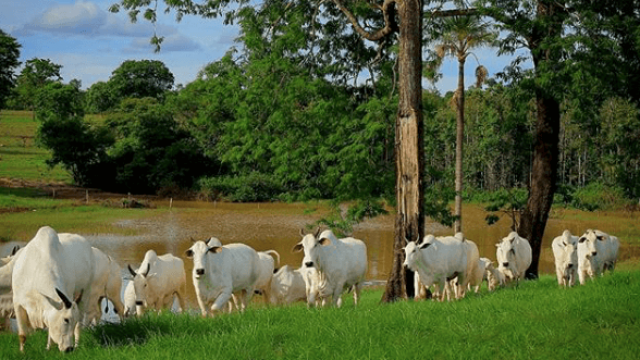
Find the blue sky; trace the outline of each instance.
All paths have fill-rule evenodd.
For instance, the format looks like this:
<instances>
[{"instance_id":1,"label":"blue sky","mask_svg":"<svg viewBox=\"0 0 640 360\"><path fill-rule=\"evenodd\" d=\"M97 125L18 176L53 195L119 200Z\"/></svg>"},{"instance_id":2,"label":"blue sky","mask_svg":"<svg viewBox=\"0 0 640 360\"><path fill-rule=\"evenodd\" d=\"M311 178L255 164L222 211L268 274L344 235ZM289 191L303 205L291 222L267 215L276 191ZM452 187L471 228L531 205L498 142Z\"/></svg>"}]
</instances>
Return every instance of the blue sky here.
<instances>
[{"instance_id":1,"label":"blue sky","mask_svg":"<svg viewBox=\"0 0 640 360\"><path fill-rule=\"evenodd\" d=\"M0 28L18 40L21 45L21 62L37 57L50 60L62 66L61 74L65 82L75 79L81 80L83 89L98 81L107 81L113 71L125 60L161 60L174 75L176 84L186 84L194 80L199 70L208 63L218 60L234 44L234 40L238 35L238 27L223 24L221 19L205 19L187 15L178 24L173 14L166 15L159 11L157 34L165 37L161 52L156 54L148 41L153 34L153 25L141 19L133 25L124 11L113 15L107 10L116 0L0 0ZM475 55L489 69L491 77L509 62L509 57L497 57L493 49L480 49ZM442 67L443 77L435 86L443 93L456 88L457 80L457 64L452 60L447 60ZM473 71L477 64L475 58L470 57L467 62L467 73L466 84L473 84Z\"/></svg>"}]
</instances>

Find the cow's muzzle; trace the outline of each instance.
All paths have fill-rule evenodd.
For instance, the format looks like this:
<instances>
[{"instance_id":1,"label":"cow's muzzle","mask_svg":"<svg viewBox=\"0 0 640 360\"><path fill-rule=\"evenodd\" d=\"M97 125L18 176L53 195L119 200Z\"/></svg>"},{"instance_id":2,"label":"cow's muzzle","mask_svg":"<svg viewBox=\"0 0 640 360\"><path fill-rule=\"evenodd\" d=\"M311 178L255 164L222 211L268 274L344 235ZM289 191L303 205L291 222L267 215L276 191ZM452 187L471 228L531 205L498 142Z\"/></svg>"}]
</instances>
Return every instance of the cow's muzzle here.
<instances>
[{"instance_id":1,"label":"cow's muzzle","mask_svg":"<svg viewBox=\"0 0 640 360\"><path fill-rule=\"evenodd\" d=\"M196 269L195 271L196 275L200 276L204 275L205 271L204 269L200 268L201 269Z\"/></svg>"},{"instance_id":2,"label":"cow's muzzle","mask_svg":"<svg viewBox=\"0 0 640 360\"><path fill-rule=\"evenodd\" d=\"M73 351L74 349L74 347L72 346L68 347L67 347L64 352L68 353Z\"/></svg>"},{"instance_id":3,"label":"cow's muzzle","mask_svg":"<svg viewBox=\"0 0 640 360\"><path fill-rule=\"evenodd\" d=\"M136 301L135 304L137 306L142 306L144 305L143 302L144 301Z\"/></svg>"},{"instance_id":4,"label":"cow's muzzle","mask_svg":"<svg viewBox=\"0 0 640 360\"><path fill-rule=\"evenodd\" d=\"M305 265L306 267L310 268L314 266L314 263L312 262L306 262Z\"/></svg>"},{"instance_id":5,"label":"cow's muzzle","mask_svg":"<svg viewBox=\"0 0 640 360\"><path fill-rule=\"evenodd\" d=\"M503 262L503 267L505 267L505 268L509 266L509 262Z\"/></svg>"}]
</instances>

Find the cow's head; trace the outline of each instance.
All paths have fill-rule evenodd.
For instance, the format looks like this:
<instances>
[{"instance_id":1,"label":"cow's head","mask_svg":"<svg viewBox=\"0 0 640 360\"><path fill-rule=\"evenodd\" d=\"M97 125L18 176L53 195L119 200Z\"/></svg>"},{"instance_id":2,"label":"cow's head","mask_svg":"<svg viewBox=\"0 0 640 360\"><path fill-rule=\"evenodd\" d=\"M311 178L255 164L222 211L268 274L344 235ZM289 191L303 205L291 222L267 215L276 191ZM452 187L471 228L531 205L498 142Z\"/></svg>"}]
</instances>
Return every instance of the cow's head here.
<instances>
[{"instance_id":1,"label":"cow's head","mask_svg":"<svg viewBox=\"0 0 640 360\"><path fill-rule=\"evenodd\" d=\"M148 266L139 268L137 272L132 269L130 265L128 265L128 269L133 278L132 282L134 287L135 297L136 312L138 316L141 316L148 305L147 302L149 281L153 279L157 275L154 273L150 273L150 264L147 263Z\"/></svg>"},{"instance_id":2,"label":"cow's head","mask_svg":"<svg viewBox=\"0 0 640 360\"><path fill-rule=\"evenodd\" d=\"M511 232L507 237L503 238L501 242L497 244L496 256L498 264L498 268L507 276L515 279L517 271L515 266L516 252L514 246L515 241L518 237L518 234L515 232Z\"/></svg>"},{"instance_id":3,"label":"cow's head","mask_svg":"<svg viewBox=\"0 0 640 360\"><path fill-rule=\"evenodd\" d=\"M221 252L223 248L220 246L214 246L210 247L203 241L197 241L185 253L186 257L193 260L194 264L192 274L194 280L196 280L206 276L206 272L208 268L208 254L216 254ZM208 241L211 242L211 239Z\"/></svg>"},{"instance_id":4,"label":"cow's head","mask_svg":"<svg viewBox=\"0 0 640 360\"><path fill-rule=\"evenodd\" d=\"M57 344L60 351L69 352L74 349L74 332L77 324L81 319L81 315L77 303L81 301L82 296L82 292L72 301L60 290L56 288L55 291L61 301L59 301L42 294L46 300L53 308L46 312L47 324L50 339Z\"/></svg>"},{"instance_id":5,"label":"cow's head","mask_svg":"<svg viewBox=\"0 0 640 360\"><path fill-rule=\"evenodd\" d=\"M408 241L404 249L405 255L405 259L403 265L413 271L417 271L418 265L422 258L421 250L428 248L431 244L431 239L426 237L425 236L425 241L418 245L416 241ZM432 236L431 234L427 236Z\"/></svg>"},{"instance_id":6,"label":"cow's head","mask_svg":"<svg viewBox=\"0 0 640 360\"><path fill-rule=\"evenodd\" d=\"M578 246L582 255L588 259L591 260L598 255L598 246L597 242L601 242L605 240L605 235L599 231L590 229L589 229L578 239Z\"/></svg>"},{"instance_id":7,"label":"cow's head","mask_svg":"<svg viewBox=\"0 0 640 360\"><path fill-rule=\"evenodd\" d=\"M319 228L314 234L304 234L301 229L300 234L303 237L301 241L293 247L292 251L297 252L304 251L304 257L302 262L303 266L308 268L317 267L320 248L324 246L330 246L332 242L332 237L335 238L332 232L328 230L323 232L320 237L318 236L319 232Z\"/></svg>"}]
</instances>

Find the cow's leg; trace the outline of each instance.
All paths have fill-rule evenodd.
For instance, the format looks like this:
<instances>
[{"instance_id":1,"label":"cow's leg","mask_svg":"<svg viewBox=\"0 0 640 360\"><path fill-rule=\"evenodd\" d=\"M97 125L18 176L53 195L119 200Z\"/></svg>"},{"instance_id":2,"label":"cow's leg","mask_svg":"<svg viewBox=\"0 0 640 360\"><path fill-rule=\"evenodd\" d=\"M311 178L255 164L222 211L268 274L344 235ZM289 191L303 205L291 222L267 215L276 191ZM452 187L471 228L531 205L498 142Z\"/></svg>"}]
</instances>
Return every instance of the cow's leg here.
<instances>
[{"instance_id":1,"label":"cow's leg","mask_svg":"<svg viewBox=\"0 0 640 360\"><path fill-rule=\"evenodd\" d=\"M232 295L230 289L227 291L222 292L217 298L211 307L212 315L214 315L221 311L227 303L231 298Z\"/></svg>"},{"instance_id":2,"label":"cow's leg","mask_svg":"<svg viewBox=\"0 0 640 360\"><path fill-rule=\"evenodd\" d=\"M80 335L81 329L81 323L79 322L77 322L74 330L75 346L77 348L79 344Z\"/></svg>"},{"instance_id":3,"label":"cow's leg","mask_svg":"<svg viewBox=\"0 0 640 360\"><path fill-rule=\"evenodd\" d=\"M15 305L14 308L14 312L15 312L18 329L20 349L21 352L24 352L24 345L26 341L26 335L28 330L27 326L28 318L26 311L23 307Z\"/></svg>"},{"instance_id":4,"label":"cow's leg","mask_svg":"<svg viewBox=\"0 0 640 360\"><path fill-rule=\"evenodd\" d=\"M361 287L362 287L361 283L357 283L353 286L354 296L354 305L357 306L359 302Z\"/></svg>"},{"instance_id":5,"label":"cow's leg","mask_svg":"<svg viewBox=\"0 0 640 360\"><path fill-rule=\"evenodd\" d=\"M184 293L180 292L182 291L178 291L176 292L175 293L176 298L177 296L179 307L179 311L177 312L181 313L184 311L185 307Z\"/></svg>"},{"instance_id":6,"label":"cow's leg","mask_svg":"<svg viewBox=\"0 0 640 360\"><path fill-rule=\"evenodd\" d=\"M197 294L196 298L197 298L198 305L201 311L202 317L206 317L207 315L207 306L200 295Z\"/></svg>"},{"instance_id":7,"label":"cow's leg","mask_svg":"<svg viewBox=\"0 0 640 360\"><path fill-rule=\"evenodd\" d=\"M334 288L332 294L332 301L333 305L337 307L341 307L342 302L341 301L341 295L343 291L344 287L344 282L339 282Z\"/></svg>"}]
</instances>

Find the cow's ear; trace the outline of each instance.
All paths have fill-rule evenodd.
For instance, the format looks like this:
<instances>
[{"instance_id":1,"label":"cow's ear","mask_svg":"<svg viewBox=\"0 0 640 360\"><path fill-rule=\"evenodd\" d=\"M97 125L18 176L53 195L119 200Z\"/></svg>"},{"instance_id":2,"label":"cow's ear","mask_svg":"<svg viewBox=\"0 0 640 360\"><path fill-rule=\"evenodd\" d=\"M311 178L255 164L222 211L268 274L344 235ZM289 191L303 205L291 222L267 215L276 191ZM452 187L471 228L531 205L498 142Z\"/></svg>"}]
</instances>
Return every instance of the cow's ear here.
<instances>
[{"instance_id":1,"label":"cow's ear","mask_svg":"<svg viewBox=\"0 0 640 360\"><path fill-rule=\"evenodd\" d=\"M425 249L431 245L431 243L424 243L420 245L419 248L421 249Z\"/></svg>"},{"instance_id":2,"label":"cow's ear","mask_svg":"<svg viewBox=\"0 0 640 360\"><path fill-rule=\"evenodd\" d=\"M325 246L331 245L331 241L330 239L325 237L325 238L320 239L319 242L320 245Z\"/></svg>"},{"instance_id":3,"label":"cow's ear","mask_svg":"<svg viewBox=\"0 0 640 360\"><path fill-rule=\"evenodd\" d=\"M216 246L209 248L208 251L214 253L220 253L222 251L222 247Z\"/></svg>"},{"instance_id":4,"label":"cow's ear","mask_svg":"<svg viewBox=\"0 0 640 360\"><path fill-rule=\"evenodd\" d=\"M297 244L293 247L292 252L299 252L303 250L303 245L299 243L300 244Z\"/></svg>"},{"instance_id":5,"label":"cow's ear","mask_svg":"<svg viewBox=\"0 0 640 360\"><path fill-rule=\"evenodd\" d=\"M132 268L130 264L128 265L127 266L127 267L131 275L134 277L137 275L135 271Z\"/></svg>"},{"instance_id":6,"label":"cow's ear","mask_svg":"<svg viewBox=\"0 0 640 360\"><path fill-rule=\"evenodd\" d=\"M75 297L74 302L77 304L81 302L83 295L84 289L82 289L79 294Z\"/></svg>"},{"instance_id":7,"label":"cow's ear","mask_svg":"<svg viewBox=\"0 0 640 360\"><path fill-rule=\"evenodd\" d=\"M604 236L597 236L597 240L602 241L604 240Z\"/></svg>"},{"instance_id":8,"label":"cow's ear","mask_svg":"<svg viewBox=\"0 0 640 360\"><path fill-rule=\"evenodd\" d=\"M41 294L49 303L52 307L59 311L63 309L63 303L55 300L46 295L42 294Z\"/></svg>"},{"instance_id":9,"label":"cow's ear","mask_svg":"<svg viewBox=\"0 0 640 360\"><path fill-rule=\"evenodd\" d=\"M500 245L502 244L498 243L494 245L498 248L500 248Z\"/></svg>"},{"instance_id":10,"label":"cow's ear","mask_svg":"<svg viewBox=\"0 0 640 360\"><path fill-rule=\"evenodd\" d=\"M185 255L187 258L192 259L194 254L193 250L189 249L185 251Z\"/></svg>"}]
</instances>

